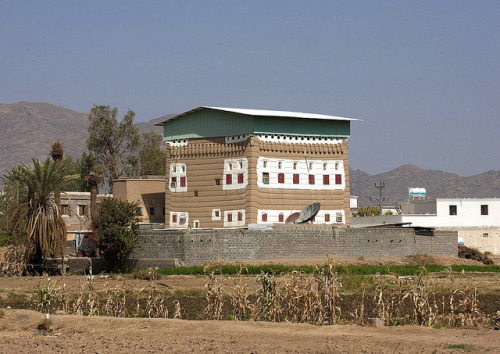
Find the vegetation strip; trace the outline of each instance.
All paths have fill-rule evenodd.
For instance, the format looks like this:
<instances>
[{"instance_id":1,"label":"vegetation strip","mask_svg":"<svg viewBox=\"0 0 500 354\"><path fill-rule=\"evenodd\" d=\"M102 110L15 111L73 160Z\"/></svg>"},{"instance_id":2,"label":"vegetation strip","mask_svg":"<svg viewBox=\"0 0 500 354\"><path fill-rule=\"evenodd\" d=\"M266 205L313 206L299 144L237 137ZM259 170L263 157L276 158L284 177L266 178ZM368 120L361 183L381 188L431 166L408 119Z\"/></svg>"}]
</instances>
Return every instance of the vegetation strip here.
<instances>
[{"instance_id":1,"label":"vegetation strip","mask_svg":"<svg viewBox=\"0 0 500 354\"><path fill-rule=\"evenodd\" d=\"M295 266L273 265L244 266L236 265L217 265L210 267L197 266L159 269L156 272L161 275L203 275L212 271L217 274L226 275L234 275L239 273L253 275L261 274L261 272L268 274L274 273L276 275L298 271L302 273L312 274L316 272L317 267L313 266ZM334 271L340 274L363 275L374 275L378 274L382 275L395 274L403 276L414 275L419 275L424 268L426 273L437 273L449 270L449 266L435 265L397 265L393 266L375 265L351 265L341 266L334 266ZM487 265L483 266L469 265L452 265L450 269L454 272L481 272L500 273L500 265Z\"/></svg>"}]
</instances>

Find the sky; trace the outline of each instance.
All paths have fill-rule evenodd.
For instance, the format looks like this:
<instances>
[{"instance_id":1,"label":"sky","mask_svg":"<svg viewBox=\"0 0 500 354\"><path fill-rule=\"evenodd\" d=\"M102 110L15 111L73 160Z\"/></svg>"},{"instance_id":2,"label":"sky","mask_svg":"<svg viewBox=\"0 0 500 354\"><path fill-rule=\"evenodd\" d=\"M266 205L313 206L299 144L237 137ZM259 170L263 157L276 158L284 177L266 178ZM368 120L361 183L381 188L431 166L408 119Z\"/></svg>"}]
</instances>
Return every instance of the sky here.
<instances>
[{"instance_id":1,"label":"sky","mask_svg":"<svg viewBox=\"0 0 500 354\"><path fill-rule=\"evenodd\" d=\"M500 1L295 1L291 0L203 1L74 1L0 0L0 103L45 102L86 113L96 104L117 107L121 116L130 109L136 112L136 122L147 121L167 114L183 112L202 105L241 108L287 110L358 118L364 121L351 123L349 146L350 167L373 174L385 172L406 164L469 176L500 168L500 116Z\"/></svg>"}]
</instances>

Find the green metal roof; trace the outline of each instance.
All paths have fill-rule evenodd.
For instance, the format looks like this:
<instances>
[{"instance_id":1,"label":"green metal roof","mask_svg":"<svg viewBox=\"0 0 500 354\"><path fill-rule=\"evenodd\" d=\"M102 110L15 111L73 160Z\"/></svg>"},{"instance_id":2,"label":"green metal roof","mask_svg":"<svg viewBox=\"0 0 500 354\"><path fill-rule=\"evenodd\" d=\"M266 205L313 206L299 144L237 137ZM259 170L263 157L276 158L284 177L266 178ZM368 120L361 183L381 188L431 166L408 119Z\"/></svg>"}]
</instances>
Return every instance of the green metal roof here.
<instances>
[{"instance_id":1,"label":"green metal roof","mask_svg":"<svg viewBox=\"0 0 500 354\"><path fill-rule=\"evenodd\" d=\"M200 138L254 134L270 134L304 136L342 137L346 138L350 136L350 122L358 119L297 112L258 110L240 109L202 106L175 116L156 125L164 126L164 140L170 140L192 138Z\"/></svg>"}]
</instances>

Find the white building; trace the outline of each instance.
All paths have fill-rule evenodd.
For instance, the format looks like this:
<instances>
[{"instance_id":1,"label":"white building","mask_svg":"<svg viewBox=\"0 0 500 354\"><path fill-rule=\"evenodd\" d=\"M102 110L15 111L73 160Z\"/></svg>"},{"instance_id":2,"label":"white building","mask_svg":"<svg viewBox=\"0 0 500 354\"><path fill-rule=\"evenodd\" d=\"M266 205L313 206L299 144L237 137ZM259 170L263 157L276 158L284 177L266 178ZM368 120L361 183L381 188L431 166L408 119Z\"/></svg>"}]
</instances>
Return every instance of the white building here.
<instances>
[{"instance_id":1,"label":"white building","mask_svg":"<svg viewBox=\"0 0 500 354\"><path fill-rule=\"evenodd\" d=\"M402 213L400 222L405 223L409 223L413 226L444 228L478 228L500 227L500 199L496 198L438 198L434 200L415 201L401 206Z\"/></svg>"}]
</instances>

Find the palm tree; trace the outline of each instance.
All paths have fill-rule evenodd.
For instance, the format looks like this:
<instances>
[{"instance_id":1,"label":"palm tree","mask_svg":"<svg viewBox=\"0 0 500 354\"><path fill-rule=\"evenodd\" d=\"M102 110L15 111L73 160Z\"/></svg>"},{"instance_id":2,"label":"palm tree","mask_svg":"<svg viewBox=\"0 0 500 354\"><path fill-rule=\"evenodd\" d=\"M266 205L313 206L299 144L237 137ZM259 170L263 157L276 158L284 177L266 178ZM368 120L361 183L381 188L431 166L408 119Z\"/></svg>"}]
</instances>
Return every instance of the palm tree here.
<instances>
[{"instance_id":1,"label":"palm tree","mask_svg":"<svg viewBox=\"0 0 500 354\"><path fill-rule=\"evenodd\" d=\"M98 211L97 202L98 184L103 183L103 177L100 175L92 171L86 178L87 184L90 190L90 205L91 227L92 229L91 240L94 241L95 245L98 245L99 241L99 228ZM98 250L96 248L95 253L98 253Z\"/></svg>"},{"instance_id":2,"label":"palm tree","mask_svg":"<svg viewBox=\"0 0 500 354\"><path fill-rule=\"evenodd\" d=\"M61 213L54 199L54 192L61 190L66 183L72 181L76 176L67 176L64 168L49 158L43 162L33 159L33 169L23 164L14 168L1 179L5 182L11 182L18 181L20 187L27 191L26 197L14 208L11 217L13 230L17 230L18 235L25 234L27 249L25 261L36 264L40 264L44 257L57 256L66 237L66 226Z\"/></svg>"}]
</instances>

